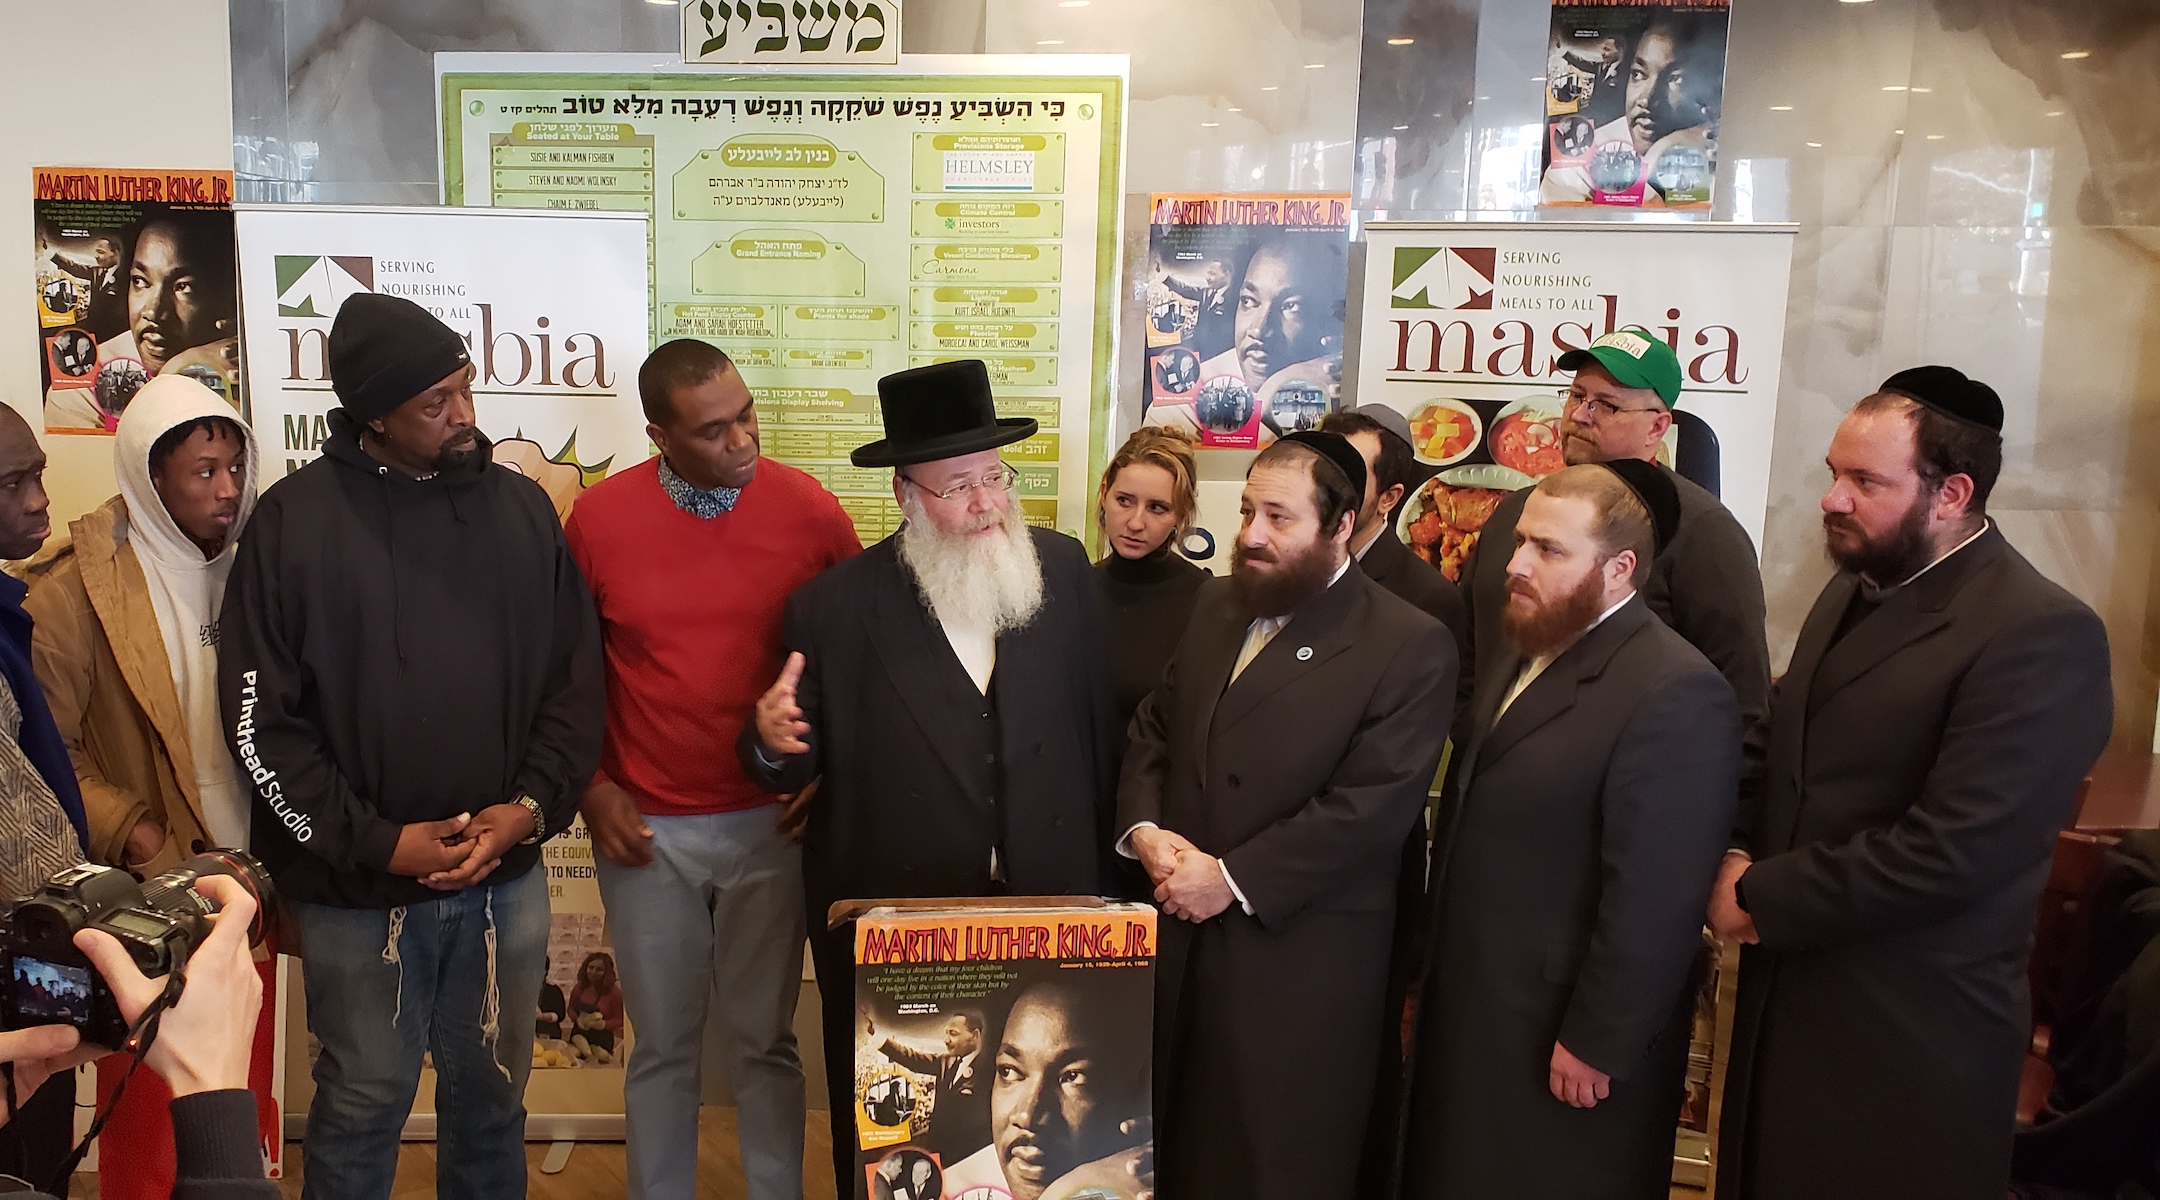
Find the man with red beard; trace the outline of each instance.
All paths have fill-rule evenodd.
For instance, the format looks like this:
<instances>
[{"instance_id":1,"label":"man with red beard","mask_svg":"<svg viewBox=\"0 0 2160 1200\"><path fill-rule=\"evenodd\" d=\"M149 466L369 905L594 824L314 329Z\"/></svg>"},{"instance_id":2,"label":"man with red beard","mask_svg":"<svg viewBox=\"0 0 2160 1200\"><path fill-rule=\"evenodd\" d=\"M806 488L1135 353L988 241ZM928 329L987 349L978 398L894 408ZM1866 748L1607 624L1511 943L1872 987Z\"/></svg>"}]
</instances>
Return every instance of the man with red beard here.
<instances>
[{"instance_id":1,"label":"man with red beard","mask_svg":"<svg viewBox=\"0 0 2160 1200\"><path fill-rule=\"evenodd\" d=\"M853 925L827 929L830 906L845 899L1099 894L1103 891L1117 735L1096 583L1085 552L1070 536L1027 526L1013 491L1018 475L997 450L1036 433L1034 419L997 417L985 363L965 360L902 371L878 381L886 437L853 452L855 466L893 469L894 498L907 517L901 531L815 577L789 597L781 627L785 664L737 742L738 758L751 779L775 794L793 794L823 778L805 813L803 869L814 965L821 996L836 1178L844 1196L867 1186L855 1139ZM972 1154L978 1146L942 1146L941 1154ZM959 1099L933 1095L932 1107Z\"/></svg>"},{"instance_id":2,"label":"man with red beard","mask_svg":"<svg viewBox=\"0 0 2160 1200\"><path fill-rule=\"evenodd\" d=\"M1736 847L1726 858L1708 914L1718 933L1743 942L1736 1018L1720 1134L1718 1194L1748 1200L1994 1199L2007 1193L2022 1060L2031 1032L2026 978L2034 918L2059 833L2076 812L2081 782L2111 733L2112 702L2107 632L2090 607L2034 570L1988 519L1985 506L2002 464L2003 402L1994 390L1946 366L1925 366L1894 374L1841 421L1826 455L1832 481L1821 502L1828 554L1839 568L1807 617L1770 707L1768 767L1743 794Z\"/></svg>"},{"instance_id":3,"label":"man with red beard","mask_svg":"<svg viewBox=\"0 0 2160 1200\"><path fill-rule=\"evenodd\" d=\"M1247 475L1232 577L1204 584L1181 646L1133 721L1119 789L1119 849L1144 864L1165 914L1158 963L1156 1073L1157 1194L1167 1200L1225 1197L1327 1200L1352 1196L1386 1020L1383 1011L1401 845L1421 814L1449 724L1458 652L1446 627L1351 568L1350 542L1364 491L1365 460L1340 434L1288 434L1256 457Z\"/></svg>"},{"instance_id":4,"label":"man with red beard","mask_svg":"<svg viewBox=\"0 0 2160 1200\"><path fill-rule=\"evenodd\" d=\"M1536 485L1515 528L1503 619L1509 658L1481 678L1434 862L1432 937L1413 1065L1403 1194L1406 1200L1531 1196L1649 1200L1667 1195L1674 1121L1682 1098L1692 1003L1686 980L1700 937L1701 909L1729 835L1741 761L1741 720L1729 685L1702 654L1653 616L1638 590L1679 520L1680 504L1664 471L1647 462L1625 461L1565 468Z\"/></svg>"}]
</instances>

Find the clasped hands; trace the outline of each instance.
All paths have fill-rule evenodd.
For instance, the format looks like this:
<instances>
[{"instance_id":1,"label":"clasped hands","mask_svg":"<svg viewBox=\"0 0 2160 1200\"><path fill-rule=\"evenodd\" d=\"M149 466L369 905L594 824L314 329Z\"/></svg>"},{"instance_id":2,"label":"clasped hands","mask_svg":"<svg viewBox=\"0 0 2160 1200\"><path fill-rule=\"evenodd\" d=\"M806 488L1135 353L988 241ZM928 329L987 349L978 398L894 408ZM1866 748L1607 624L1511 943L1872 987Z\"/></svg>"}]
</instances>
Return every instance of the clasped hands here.
<instances>
[{"instance_id":1,"label":"clasped hands","mask_svg":"<svg viewBox=\"0 0 2160 1200\"><path fill-rule=\"evenodd\" d=\"M1128 840L1155 886L1154 897L1166 913L1193 923L1204 922L1222 913L1236 900L1218 859L1200 850L1182 835L1156 827L1144 826L1133 829Z\"/></svg>"},{"instance_id":2,"label":"clasped hands","mask_svg":"<svg viewBox=\"0 0 2160 1200\"><path fill-rule=\"evenodd\" d=\"M1739 906L1736 892L1738 880L1753 865L1750 856L1739 850L1729 850L1721 863L1714 883L1707 914L1708 922L1713 932L1721 939L1738 941L1744 944L1759 944L1759 938L1752 916Z\"/></svg>"}]
</instances>

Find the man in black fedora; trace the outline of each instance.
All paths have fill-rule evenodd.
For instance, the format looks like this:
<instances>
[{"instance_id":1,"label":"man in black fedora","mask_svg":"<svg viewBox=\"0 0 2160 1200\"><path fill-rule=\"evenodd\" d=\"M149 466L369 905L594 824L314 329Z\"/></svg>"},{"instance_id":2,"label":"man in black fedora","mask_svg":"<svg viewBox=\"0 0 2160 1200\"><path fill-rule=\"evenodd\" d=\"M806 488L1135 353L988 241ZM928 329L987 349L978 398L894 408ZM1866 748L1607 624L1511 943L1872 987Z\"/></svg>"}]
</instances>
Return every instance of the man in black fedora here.
<instances>
[{"instance_id":1,"label":"man in black fedora","mask_svg":"<svg viewBox=\"0 0 2160 1200\"><path fill-rule=\"evenodd\" d=\"M804 874L815 967L822 999L836 1175L843 1196L866 1186L855 1148L852 925L826 930L829 905L844 899L1099 893L1103 886L1118 737L1090 565L1080 544L1063 534L1026 526L1013 491L1017 476L998 451L1035 433L1034 420L996 417L985 364L969 359L899 372L878 382L886 437L853 452L855 466L893 468L894 498L908 518L900 531L813 579L789 599L783 623L784 669L737 745L750 777L781 794L823 779L805 814Z\"/></svg>"}]
</instances>

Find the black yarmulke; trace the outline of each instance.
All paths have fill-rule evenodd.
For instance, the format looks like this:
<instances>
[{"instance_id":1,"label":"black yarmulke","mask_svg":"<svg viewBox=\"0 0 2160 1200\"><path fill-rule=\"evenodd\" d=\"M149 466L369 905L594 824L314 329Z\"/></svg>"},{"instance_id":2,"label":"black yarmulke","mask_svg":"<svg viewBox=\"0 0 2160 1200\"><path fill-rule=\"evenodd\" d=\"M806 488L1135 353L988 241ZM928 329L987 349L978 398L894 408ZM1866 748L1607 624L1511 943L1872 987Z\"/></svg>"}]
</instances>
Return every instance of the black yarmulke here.
<instances>
[{"instance_id":1,"label":"black yarmulke","mask_svg":"<svg viewBox=\"0 0 2160 1200\"><path fill-rule=\"evenodd\" d=\"M471 362L463 339L426 309L402 297L363 292L350 295L338 310L326 343L331 386L345 410L362 425L382 418Z\"/></svg>"},{"instance_id":2,"label":"black yarmulke","mask_svg":"<svg viewBox=\"0 0 2160 1200\"><path fill-rule=\"evenodd\" d=\"M1282 441L1300 444L1314 450L1342 470L1361 506L1364 498L1367 471L1362 454L1343 435L1313 430L1284 434Z\"/></svg>"},{"instance_id":3,"label":"black yarmulke","mask_svg":"<svg viewBox=\"0 0 2160 1200\"><path fill-rule=\"evenodd\" d=\"M1675 535L1680 518L1680 502L1677 489L1665 469L1653 463L1634 458L1621 458L1599 464L1614 473L1645 507L1652 519L1655 552L1662 553Z\"/></svg>"},{"instance_id":4,"label":"black yarmulke","mask_svg":"<svg viewBox=\"0 0 2160 1200\"><path fill-rule=\"evenodd\" d=\"M2004 408L1999 396L1992 387L1948 366L1928 365L1900 371L1882 382L1878 391L1901 395L1948 417L2000 433L2004 423Z\"/></svg>"}]
</instances>

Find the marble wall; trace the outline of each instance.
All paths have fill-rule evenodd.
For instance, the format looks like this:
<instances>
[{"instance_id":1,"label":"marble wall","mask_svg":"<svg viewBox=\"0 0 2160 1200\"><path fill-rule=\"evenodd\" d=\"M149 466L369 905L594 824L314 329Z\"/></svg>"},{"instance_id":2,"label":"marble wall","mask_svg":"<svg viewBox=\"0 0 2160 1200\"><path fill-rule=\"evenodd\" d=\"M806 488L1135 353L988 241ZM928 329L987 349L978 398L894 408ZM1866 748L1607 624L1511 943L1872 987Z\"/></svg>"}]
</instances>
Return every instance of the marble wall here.
<instances>
[{"instance_id":1,"label":"marble wall","mask_svg":"<svg viewBox=\"0 0 2160 1200\"><path fill-rule=\"evenodd\" d=\"M1781 663L1829 568L1819 549L1820 456L1841 413L1890 372L1921 362L1948 362L1996 384L2010 409L2006 469L1991 508L2016 546L2105 616L2114 639L2120 741L2143 744L2152 736L2160 634L2152 383L2160 352L2160 8L2142 0L1738 0L1733 17L1716 218L1799 223L1764 553L1774 657ZM1175 189L1352 191L1377 216L1532 216L1549 5L1534 0L1192 0L910 0L904 43L909 52L1124 53L1132 57L1126 256L1145 249L1144 195ZM437 194L430 52L479 49L668 50L673 10L637 0L232 0L236 156L266 194L321 201L429 202ZM1137 337L1138 304L1128 296L1127 337ZM1138 382L1119 381L1128 408Z\"/></svg>"}]
</instances>

